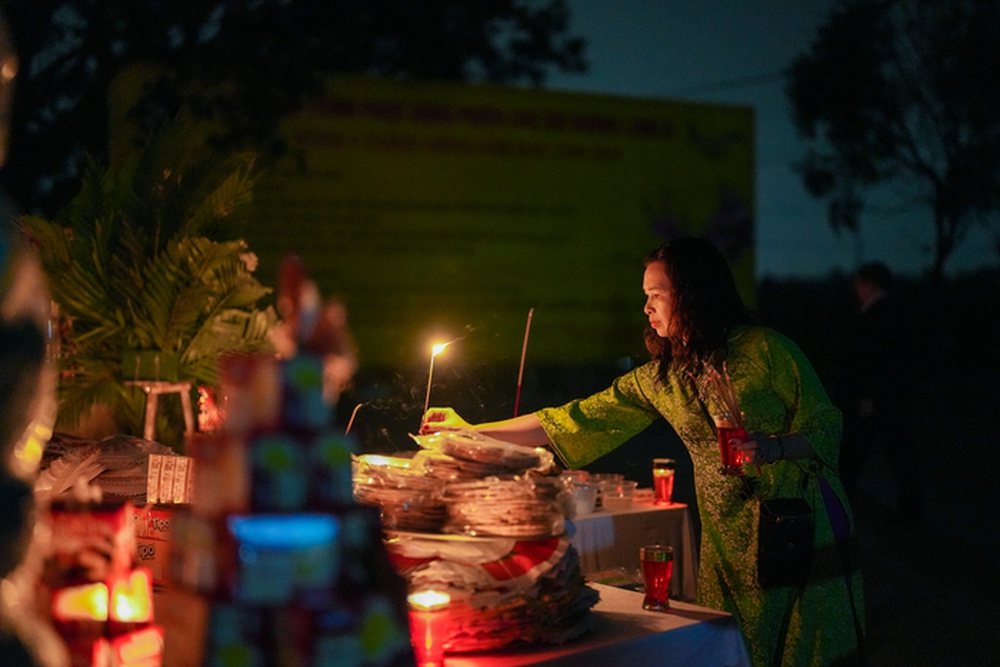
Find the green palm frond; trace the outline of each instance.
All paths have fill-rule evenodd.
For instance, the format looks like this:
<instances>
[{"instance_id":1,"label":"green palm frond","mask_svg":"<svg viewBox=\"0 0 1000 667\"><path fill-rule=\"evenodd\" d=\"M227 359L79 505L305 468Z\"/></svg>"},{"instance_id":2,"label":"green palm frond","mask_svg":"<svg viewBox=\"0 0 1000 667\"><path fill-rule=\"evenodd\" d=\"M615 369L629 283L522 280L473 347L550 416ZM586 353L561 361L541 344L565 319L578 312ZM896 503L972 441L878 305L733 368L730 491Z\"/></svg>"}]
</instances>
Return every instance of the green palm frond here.
<instances>
[{"instance_id":1,"label":"green palm frond","mask_svg":"<svg viewBox=\"0 0 1000 667\"><path fill-rule=\"evenodd\" d=\"M22 219L22 226L37 246L50 283L52 297L71 326L62 343L59 424L73 424L96 403L111 405L120 427L138 436L142 427L142 393L127 384L122 365L126 355L138 369L138 353L177 355L180 378L200 383L216 383L218 356L227 352L269 349L269 333L278 318L272 307L261 309L260 301L273 291L259 283L242 259L248 247L233 233L256 184L252 157L240 155L227 160L213 158L186 164L173 134L153 141L143 152L109 170L90 164L83 177L78 195L51 221L33 215Z\"/></svg>"},{"instance_id":2,"label":"green palm frond","mask_svg":"<svg viewBox=\"0 0 1000 667\"><path fill-rule=\"evenodd\" d=\"M25 216L20 220L22 228L36 249L41 261L46 265L65 265L69 263L72 249L71 235L67 229L51 223L47 220L38 216Z\"/></svg>"},{"instance_id":3,"label":"green palm frond","mask_svg":"<svg viewBox=\"0 0 1000 667\"><path fill-rule=\"evenodd\" d=\"M177 236L183 237L203 235L214 227L223 224L235 215L236 211L244 207L251 202L253 189L257 180L256 176L251 176L252 160L248 159L246 163L242 163L213 191L206 196L195 209L191 211L184 224L178 231Z\"/></svg>"}]
</instances>

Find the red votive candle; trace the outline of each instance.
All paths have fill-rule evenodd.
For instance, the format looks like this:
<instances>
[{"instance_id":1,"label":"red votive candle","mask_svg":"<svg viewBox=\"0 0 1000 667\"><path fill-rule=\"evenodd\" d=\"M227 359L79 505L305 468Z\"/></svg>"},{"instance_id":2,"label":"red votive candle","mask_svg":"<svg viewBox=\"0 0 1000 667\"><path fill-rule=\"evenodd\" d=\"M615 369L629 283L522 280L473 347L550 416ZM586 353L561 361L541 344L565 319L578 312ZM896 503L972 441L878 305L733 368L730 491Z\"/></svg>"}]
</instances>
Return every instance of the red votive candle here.
<instances>
[{"instance_id":1,"label":"red votive candle","mask_svg":"<svg viewBox=\"0 0 1000 667\"><path fill-rule=\"evenodd\" d=\"M110 581L110 591L109 618L113 621L125 623L145 623L153 620L153 606L152 575L150 570L146 568L136 568L126 575L113 577Z\"/></svg>"},{"instance_id":2,"label":"red votive candle","mask_svg":"<svg viewBox=\"0 0 1000 667\"><path fill-rule=\"evenodd\" d=\"M671 546L651 545L640 548L640 557L645 593L643 604L643 609L654 611L667 611L669 607L669 591L673 567L673 550Z\"/></svg>"},{"instance_id":3,"label":"red votive candle","mask_svg":"<svg viewBox=\"0 0 1000 667\"><path fill-rule=\"evenodd\" d=\"M447 593L433 590L425 590L412 593L408 596L410 635L418 667L440 667L444 661L444 647L448 634L448 606L451 598Z\"/></svg>"},{"instance_id":4,"label":"red votive candle","mask_svg":"<svg viewBox=\"0 0 1000 667\"><path fill-rule=\"evenodd\" d=\"M747 440L747 431L742 427L736 426L724 421L718 421L716 425L722 463L721 472L726 475L744 475L743 464L748 462L748 454L735 449L728 443L732 439Z\"/></svg>"},{"instance_id":5,"label":"red votive candle","mask_svg":"<svg viewBox=\"0 0 1000 667\"><path fill-rule=\"evenodd\" d=\"M671 503L674 484L676 463L674 459L666 458L653 458L653 476L655 505L667 505Z\"/></svg>"}]
</instances>

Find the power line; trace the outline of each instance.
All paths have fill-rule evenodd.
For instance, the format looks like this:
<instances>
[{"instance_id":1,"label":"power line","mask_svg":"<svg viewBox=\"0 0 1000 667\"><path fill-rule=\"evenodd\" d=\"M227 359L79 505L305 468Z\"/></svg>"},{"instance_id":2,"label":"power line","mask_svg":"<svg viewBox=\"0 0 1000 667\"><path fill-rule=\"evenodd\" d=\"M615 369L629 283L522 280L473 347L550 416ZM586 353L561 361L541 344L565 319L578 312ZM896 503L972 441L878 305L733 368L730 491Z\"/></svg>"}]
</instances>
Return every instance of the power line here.
<instances>
[{"instance_id":1,"label":"power line","mask_svg":"<svg viewBox=\"0 0 1000 667\"><path fill-rule=\"evenodd\" d=\"M673 95L684 94L695 94L721 91L761 84L785 77L789 70L784 68L779 70L715 82L690 86L673 91Z\"/></svg>"}]
</instances>

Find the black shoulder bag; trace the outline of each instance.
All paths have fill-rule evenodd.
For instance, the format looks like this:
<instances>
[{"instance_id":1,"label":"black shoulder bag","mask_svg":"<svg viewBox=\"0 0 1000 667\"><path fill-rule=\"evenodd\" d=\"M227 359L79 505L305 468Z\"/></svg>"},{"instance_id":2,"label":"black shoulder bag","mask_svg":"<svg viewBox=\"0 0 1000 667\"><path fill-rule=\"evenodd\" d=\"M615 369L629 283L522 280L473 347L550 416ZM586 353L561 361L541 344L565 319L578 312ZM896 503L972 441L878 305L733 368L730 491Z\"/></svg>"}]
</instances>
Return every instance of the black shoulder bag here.
<instances>
[{"instance_id":1,"label":"black shoulder bag","mask_svg":"<svg viewBox=\"0 0 1000 667\"><path fill-rule=\"evenodd\" d=\"M800 497L764 499L758 499L760 504L757 563L759 585L764 589L784 586L805 587L813 560L815 527L812 508L804 498ZM808 476L803 473L799 492L803 492ZM745 485L749 482L743 477Z\"/></svg>"}]
</instances>

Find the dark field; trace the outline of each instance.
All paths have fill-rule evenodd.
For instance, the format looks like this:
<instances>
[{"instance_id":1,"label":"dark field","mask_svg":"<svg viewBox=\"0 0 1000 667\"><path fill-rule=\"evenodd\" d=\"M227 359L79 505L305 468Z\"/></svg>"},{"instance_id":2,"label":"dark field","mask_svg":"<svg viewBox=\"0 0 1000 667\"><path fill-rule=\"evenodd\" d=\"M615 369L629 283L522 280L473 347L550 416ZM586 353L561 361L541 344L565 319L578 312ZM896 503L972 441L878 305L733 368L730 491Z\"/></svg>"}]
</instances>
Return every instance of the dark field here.
<instances>
[{"instance_id":1,"label":"dark field","mask_svg":"<svg viewBox=\"0 0 1000 667\"><path fill-rule=\"evenodd\" d=\"M1000 588L1000 524L995 517L1000 506L1000 431L989 424L1000 411L1000 334L1000 274L992 270L935 285L918 280L898 286L909 304L917 352L916 456L921 462L927 505L926 520L918 526L903 526L891 520L896 488L880 453L876 451L866 471L854 509L861 537L871 665L994 665L1000 652L996 618ZM797 339L823 375L833 377L836 369L830 342L841 329L829 310L842 312L847 282L833 280L817 284L764 284L761 290L761 309L779 328Z\"/></svg>"}]
</instances>

